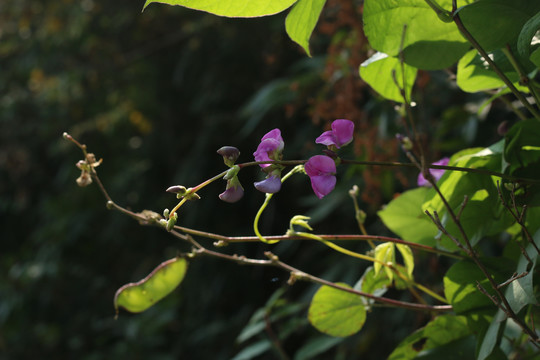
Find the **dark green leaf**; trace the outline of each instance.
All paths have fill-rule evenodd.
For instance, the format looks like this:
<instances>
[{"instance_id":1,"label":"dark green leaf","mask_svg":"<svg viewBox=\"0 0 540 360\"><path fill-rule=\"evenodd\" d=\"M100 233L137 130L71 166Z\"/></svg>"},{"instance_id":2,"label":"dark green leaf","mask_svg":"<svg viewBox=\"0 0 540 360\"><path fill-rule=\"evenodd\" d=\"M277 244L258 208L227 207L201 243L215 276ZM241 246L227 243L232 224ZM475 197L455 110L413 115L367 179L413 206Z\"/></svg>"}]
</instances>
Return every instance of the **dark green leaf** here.
<instances>
[{"instance_id":1,"label":"dark green leaf","mask_svg":"<svg viewBox=\"0 0 540 360\"><path fill-rule=\"evenodd\" d=\"M405 338L391 354L388 359L391 360L404 360L415 359L422 354L429 355L431 349L436 349L452 343L455 347L451 354L463 353L462 359L471 358L471 342L467 339L470 332L465 317L450 315L441 315L434 319L423 328Z\"/></svg>"},{"instance_id":2,"label":"dark green leaf","mask_svg":"<svg viewBox=\"0 0 540 360\"><path fill-rule=\"evenodd\" d=\"M483 1L477 1L464 7L459 11L459 15L465 27L480 45L487 52L504 47L507 44L512 44L516 42L522 28L532 15L540 11L540 2L527 0L516 0L512 1L500 0L487 0Z\"/></svg>"}]
</instances>

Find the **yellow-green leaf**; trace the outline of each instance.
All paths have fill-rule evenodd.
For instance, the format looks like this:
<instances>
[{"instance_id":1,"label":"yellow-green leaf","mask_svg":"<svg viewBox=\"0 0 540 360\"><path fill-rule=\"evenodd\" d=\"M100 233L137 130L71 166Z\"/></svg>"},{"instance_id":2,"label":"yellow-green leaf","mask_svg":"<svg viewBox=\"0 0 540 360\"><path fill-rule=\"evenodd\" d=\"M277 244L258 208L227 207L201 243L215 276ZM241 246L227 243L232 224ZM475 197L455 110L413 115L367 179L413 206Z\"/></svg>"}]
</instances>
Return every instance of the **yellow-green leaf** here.
<instances>
[{"instance_id":1,"label":"yellow-green leaf","mask_svg":"<svg viewBox=\"0 0 540 360\"><path fill-rule=\"evenodd\" d=\"M390 263L395 264L395 248L394 243L390 242L386 242L388 243L383 243L379 245L375 248L375 257L379 262L375 262L374 265L375 274L378 274L380 270L383 265L380 262L385 263ZM389 279L392 280L394 275L391 269L387 267L384 267L386 273Z\"/></svg>"},{"instance_id":2,"label":"yellow-green leaf","mask_svg":"<svg viewBox=\"0 0 540 360\"><path fill-rule=\"evenodd\" d=\"M196 10L204 11L215 15L227 17L242 17L246 18L253 17L258 17L276 14L283 11L293 5L298 0L231 0L227 1L213 0L147 0L144 6L144 10L150 3L161 3L171 5L177 5Z\"/></svg>"},{"instance_id":3,"label":"yellow-green leaf","mask_svg":"<svg viewBox=\"0 0 540 360\"><path fill-rule=\"evenodd\" d=\"M349 336L359 331L365 322L366 316L366 310L361 297L351 293L328 286L322 286L315 294L310 305L308 313L308 318L311 324L318 330L331 336L340 337ZM339 283L340 286L350 288L348 285Z\"/></svg>"},{"instance_id":4,"label":"yellow-green leaf","mask_svg":"<svg viewBox=\"0 0 540 360\"><path fill-rule=\"evenodd\" d=\"M318 20L326 0L298 0L287 16L285 24L287 33L291 39L303 47L307 54L311 56L309 48L309 40Z\"/></svg>"},{"instance_id":5,"label":"yellow-green leaf","mask_svg":"<svg viewBox=\"0 0 540 360\"><path fill-rule=\"evenodd\" d=\"M123 286L116 292L114 299L114 305L117 312L119 307L122 307L128 311L135 313L142 312L147 309L170 293L180 284L184 277L187 269L187 261L185 258L177 257L164 262L157 267L147 276L143 279L135 283L130 283Z\"/></svg>"}]
</instances>

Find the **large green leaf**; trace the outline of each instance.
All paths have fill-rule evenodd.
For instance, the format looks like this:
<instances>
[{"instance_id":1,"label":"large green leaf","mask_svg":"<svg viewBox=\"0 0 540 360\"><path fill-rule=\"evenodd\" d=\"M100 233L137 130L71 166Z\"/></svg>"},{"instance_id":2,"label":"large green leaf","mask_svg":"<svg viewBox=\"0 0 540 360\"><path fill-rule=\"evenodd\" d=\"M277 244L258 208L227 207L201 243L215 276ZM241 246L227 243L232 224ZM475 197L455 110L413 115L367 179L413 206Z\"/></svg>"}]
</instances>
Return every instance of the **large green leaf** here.
<instances>
[{"instance_id":1,"label":"large green leaf","mask_svg":"<svg viewBox=\"0 0 540 360\"><path fill-rule=\"evenodd\" d=\"M451 66L466 52L470 45L463 37L454 23L446 23L440 20L435 12L427 4L424 0L366 0L364 4L364 29L371 46L378 51L385 53L391 56L395 56L399 54L404 26L406 26L406 31L403 50L406 63L417 68L429 70L440 69ZM437 1L442 7L451 10L451 0ZM460 5L464 3L460 1Z\"/></svg>"},{"instance_id":2,"label":"large green leaf","mask_svg":"<svg viewBox=\"0 0 540 360\"><path fill-rule=\"evenodd\" d=\"M114 305L117 312L120 306L131 312L136 313L144 311L169 294L181 283L185 275L187 268L187 259L180 257L168 260L162 263L158 266L146 277L139 282L126 284L117 291L114 298Z\"/></svg>"},{"instance_id":3,"label":"large green leaf","mask_svg":"<svg viewBox=\"0 0 540 360\"><path fill-rule=\"evenodd\" d=\"M475 2L463 7L459 11L459 15L465 27L485 51L490 51L501 48L509 44L515 43L525 23L540 10L540 2L529 0L486 0Z\"/></svg>"},{"instance_id":4,"label":"large green leaf","mask_svg":"<svg viewBox=\"0 0 540 360\"><path fill-rule=\"evenodd\" d=\"M468 201L460 217L460 222L472 245L476 244L483 236L495 234L508 228L512 222L511 215L500 205L496 183L500 178L484 174L456 171L446 171L439 181L439 189L455 213L459 213L461 205L467 196ZM451 157L449 165L467 168L484 169L501 172L502 156L502 141L490 147L482 149L467 149L460 152ZM436 192L432 190L423 205L423 209L438 213L447 231L463 241L460 230L449 215L444 202ZM442 246L449 249L456 250L457 246L445 236L441 240Z\"/></svg>"},{"instance_id":5,"label":"large green leaf","mask_svg":"<svg viewBox=\"0 0 540 360\"><path fill-rule=\"evenodd\" d=\"M477 52L476 50L471 50L460 59L458 63L456 81L458 86L464 91L473 93L476 92L504 87L507 86L500 78L489 66ZM502 52L498 51L491 54L495 62L498 66L519 90L527 93L529 88L519 85L519 75L514 71L509 62Z\"/></svg>"},{"instance_id":6,"label":"large green leaf","mask_svg":"<svg viewBox=\"0 0 540 360\"><path fill-rule=\"evenodd\" d=\"M362 63L359 69L360 77L384 98L398 102L403 103L404 99L400 89L406 88L404 91L409 103L411 99L411 91L416 78L417 69L406 64L402 67L398 58L389 56L383 53L378 52ZM405 74L405 87L403 83L403 69Z\"/></svg>"},{"instance_id":7,"label":"large green leaf","mask_svg":"<svg viewBox=\"0 0 540 360\"><path fill-rule=\"evenodd\" d=\"M431 358L439 360L460 358L465 359L473 358L474 348L474 339L469 337L470 331L467 325L466 318L462 316L446 315L441 315L434 319L423 328L405 338L389 356L388 360L408 360L412 359Z\"/></svg>"},{"instance_id":8,"label":"large green leaf","mask_svg":"<svg viewBox=\"0 0 540 360\"><path fill-rule=\"evenodd\" d=\"M349 336L359 331L362 327L366 318L366 311L364 303L360 296L327 286L322 286L315 294L310 305L308 313L308 318L311 324L320 331L326 334L337 337L342 337ZM345 284L338 284L348 288L349 286Z\"/></svg>"},{"instance_id":9,"label":"large green leaf","mask_svg":"<svg viewBox=\"0 0 540 360\"><path fill-rule=\"evenodd\" d=\"M219 16L230 17L258 17L276 14L283 11L293 5L298 0L232 0L228 1L212 0L147 0L143 9L152 3L161 3L171 5L177 5L196 10L208 12Z\"/></svg>"},{"instance_id":10,"label":"large green leaf","mask_svg":"<svg viewBox=\"0 0 540 360\"><path fill-rule=\"evenodd\" d=\"M467 260L456 262L446 273L444 279L444 290L446 299L448 300L457 314L463 314L472 311L476 311L482 308L487 308L494 307L493 302L486 296L477 289L477 282L481 285L488 291L492 292L488 280L475 263ZM513 266L512 262L503 258L482 258L481 261L498 283L504 281L511 272Z\"/></svg>"},{"instance_id":11,"label":"large green leaf","mask_svg":"<svg viewBox=\"0 0 540 360\"><path fill-rule=\"evenodd\" d=\"M403 193L398 197L393 200L382 210L377 213L385 225L393 232L406 241L432 246L436 244L435 238L438 232L437 228L422 210L422 205L428 192L428 188L423 187L411 190Z\"/></svg>"},{"instance_id":12,"label":"large green leaf","mask_svg":"<svg viewBox=\"0 0 540 360\"><path fill-rule=\"evenodd\" d=\"M326 0L298 0L289 13L286 18L285 25L287 33L291 39L303 47L303 48L310 57L309 40L318 20Z\"/></svg>"}]
</instances>

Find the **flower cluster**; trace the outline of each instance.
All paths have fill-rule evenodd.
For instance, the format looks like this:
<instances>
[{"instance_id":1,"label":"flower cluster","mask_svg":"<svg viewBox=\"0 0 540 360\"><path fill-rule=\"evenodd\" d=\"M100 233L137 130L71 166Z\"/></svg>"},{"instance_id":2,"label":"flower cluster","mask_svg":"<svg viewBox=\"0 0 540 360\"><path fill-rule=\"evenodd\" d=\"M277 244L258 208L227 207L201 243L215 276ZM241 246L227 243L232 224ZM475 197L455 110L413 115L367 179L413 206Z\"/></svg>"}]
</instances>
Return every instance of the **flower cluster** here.
<instances>
[{"instance_id":1,"label":"flower cluster","mask_svg":"<svg viewBox=\"0 0 540 360\"><path fill-rule=\"evenodd\" d=\"M354 124L351 120L337 119L331 123L331 130L323 132L320 136L316 138L315 143L327 146L326 155L315 155L305 162L304 170L310 179L313 191L317 197L321 199L332 191L336 184L336 160L339 160L336 151L351 142L353 138ZM256 150L253 155L256 162L260 162L259 166L266 175L265 179L254 183L255 188L260 191L269 194L277 193L281 188L282 183L281 172L285 167L278 162L282 160L284 144L280 129L275 128L263 136ZM233 203L243 198L244 190L238 178L240 166L234 164L240 154L237 148L230 146L225 146L216 151L222 156L226 165L230 168L223 178L227 181L226 190L218 196L221 200Z\"/></svg>"},{"instance_id":2,"label":"flower cluster","mask_svg":"<svg viewBox=\"0 0 540 360\"><path fill-rule=\"evenodd\" d=\"M332 191L336 184L336 163L333 157L325 155L317 155L312 157L305 163L304 167L305 173L309 176L314 193L321 199ZM325 132L318 137L315 142L327 146L330 153L335 155L335 151L348 144L352 141L354 128L354 124L351 120L339 119L333 122L331 126L331 130ZM253 154L256 161L262 161L281 160L284 143L279 129L274 129L265 135L261 140L256 152ZM267 173L266 179L254 184L257 189L266 193L274 193L279 191L281 187L281 175L282 167L275 164L260 164L263 171Z\"/></svg>"},{"instance_id":3,"label":"flower cluster","mask_svg":"<svg viewBox=\"0 0 540 360\"><path fill-rule=\"evenodd\" d=\"M284 141L281 135L281 131L276 128L265 134L253 155L256 161L261 162L265 161L280 160L282 159L282 153L284 146ZM254 183L255 188L264 193L277 193L281 188L281 172L284 168L282 166L268 163L259 165L267 175L265 179L259 182Z\"/></svg>"}]
</instances>

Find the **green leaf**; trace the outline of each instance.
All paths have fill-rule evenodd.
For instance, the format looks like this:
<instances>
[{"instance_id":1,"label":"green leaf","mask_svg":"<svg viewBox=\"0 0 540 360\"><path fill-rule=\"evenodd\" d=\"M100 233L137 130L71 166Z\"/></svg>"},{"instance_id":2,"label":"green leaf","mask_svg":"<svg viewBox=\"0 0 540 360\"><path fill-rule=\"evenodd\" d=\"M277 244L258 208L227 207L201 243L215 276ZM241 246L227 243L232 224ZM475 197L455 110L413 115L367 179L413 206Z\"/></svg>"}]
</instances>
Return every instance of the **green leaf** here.
<instances>
[{"instance_id":1,"label":"green leaf","mask_svg":"<svg viewBox=\"0 0 540 360\"><path fill-rule=\"evenodd\" d=\"M471 358L471 354L474 353L474 341L468 338L470 331L467 325L466 318L462 316L446 315L442 315L437 317L424 327L405 338L389 356L388 360L400 360L419 359L424 358L420 354L425 355L427 359L433 354L429 351L432 349L437 349L446 345L452 345L452 351L447 354L453 357L440 357L440 352L435 359Z\"/></svg>"},{"instance_id":2,"label":"green leaf","mask_svg":"<svg viewBox=\"0 0 540 360\"><path fill-rule=\"evenodd\" d=\"M185 275L187 268L187 260L181 257L177 257L164 262L155 268L148 276L136 283L130 283L123 286L116 292L114 299L114 305L117 312L119 307L122 307L128 311L135 313L142 312L150 307L173 291L182 281Z\"/></svg>"},{"instance_id":3,"label":"green leaf","mask_svg":"<svg viewBox=\"0 0 540 360\"><path fill-rule=\"evenodd\" d=\"M308 313L308 319L313 326L320 331L330 336L341 337L349 336L359 331L362 327L366 318L366 312L364 304L360 296L353 294L327 286L322 286L315 294L310 305ZM339 285L350 288L347 284L340 284Z\"/></svg>"},{"instance_id":4,"label":"green leaf","mask_svg":"<svg viewBox=\"0 0 540 360\"><path fill-rule=\"evenodd\" d=\"M354 289L377 296L382 296L386 291L388 287L392 285L392 280L387 277L385 273L375 274L374 267L370 266L365 271L360 280L355 284ZM370 303L374 301L370 299L363 299Z\"/></svg>"},{"instance_id":5,"label":"green leaf","mask_svg":"<svg viewBox=\"0 0 540 360\"><path fill-rule=\"evenodd\" d=\"M531 51L531 43L537 32L540 28L540 12L539 12L527 21L521 30L517 42L517 49L520 57L526 59L530 57Z\"/></svg>"},{"instance_id":6,"label":"green leaf","mask_svg":"<svg viewBox=\"0 0 540 360\"><path fill-rule=\"evenodd\" d=\"M398 197L393 200L382 210L378 212L379 217L388 228L403 239L407 241L430 246L434 246L436 243L435 237L438 232L436 227L422 210L422 206L429 189L423 187L410 190L403 193Z\"/></svg>"},{"instance_id":7,"label":"green leaf","mask_svg":"<svg viewBox=\"0 0 540 360\"><path fill-rule=\"evenodd\" d=\"M513 221L510 215L500 204L496 183L500 178L482 174L457 171L446 171L439 181L439 187L453 211L457 214L466 196L469 200L460 216L460 222L472 245L477 244L480 239L487 235L493 235L509 227ZM451 157L449 165L468 168L485 169L501 172L502 161L501 150L502 141L488 148L480 149L467 149L457 153ZM459 237L460 231L448 214L445 204L433 189L424 204L423 209L432 212L437 211L443 224L449 233ZM441 238L441 246L451 250L457 250L457 246L445 236Z\"/></svg>"},{"instance_id":8,"label":"green leaf","mask_svg":"<svg viewBox=\"0 0 540 360\"><path fill-rule=\"evenodd\" d=\"M533 264L529 269L529 260L521 253L516 270L517 275L528 271L527 275L511 282L506 290L505 295L513 311L517 314L524 306L531 304L538 304L538 300L536 298L533 287L533 276L538 257L538 253L533 245L534 244L529 244L525 250L528 256L531 260ZM540 231L537 231L533 239L536 245L540 247Z\"/></svg>"},{"instance_id":9,"label":"green leaf","mask_svg":"<svg viewBox=\"0 0 540 360\"><path fill-rule=\"evenodd\" d=\"M401 103L405 102L401 93L400 88L403 88L403 68L405 71L405 82L406 84L405 95L410 102L411 91L416 78L417 69L406 64L402 67L398 58L389 56L380 52L375 54L361 64L359 70L361 78L373 88L377 92L386 99L395 101ZM395 84L397 80L399 87ZM396 80L394 81L394 73Z\"/></svg>"},{"instance_id":10,"label":"green leaf","mask_svg":"<svg viewBox=\"0 0 540 360\"><path fill-rule=\"evenodd\" d=\"M431 70L447 68L456 62L467 50L470 46L461 34L454 23L446 23L440 20L437 15L424 0L365 0L364 5L364 30L370 44L373 48L390 56L397 56L400 50L402 36L405 24L407 26L403 48L404 57L407 64L420 69ZM451 0L437 1L442 7L451 10ZM459 1L460 6L465 2Z\"/></svg>"},{"instance_id":11,"label":"green leaf","mask_svg":"<svg viewBox=\"0 0 540 360\"><path fill-rule=\"evenodd\" d=\"M379 261L386 264L387 263L395 264L395 247L394 243L390 242L386 242L378 245L375 249L374 257ZM394 274L391 269L385 266L384 269L388 278L392 280ZM380 270L383 265L378 262L374 262L374 269L376 276Z\"/></svg>"},{"instance_id":12,"label":"green leaf","mask_svg":"<svg viewBox=\"0 0 540 360\"><path fill-rule=\"evenodd\" d=\"M530 61L538 68L540 68L540 48L537 48L536 50L532 52L529 58Z\"/></svg>"},{"instance_id":13,"label":"green leaf","mask_svg":"<svg viewBox=\"0 0 540 360\"><path fill-rule=\"evenodd\" d=\"M475 263L467 260L462 260L453 265L446 273L444 279L444 288L445 296L452 306L456 314L463 314L472 311L476 311L482 308L486 308L494 307L492 301L478 290L477 283L479 283L489 292L491 288L488 280ZM482 262L498 283L504 281L509 273L512 271L512 262L501 258L480 258Z\"/></svg>"},{"instance_id":14,"label":"green leaf","mask_svg":"<svg viewBox=\"0 0 540 360\"><path fill-rule=\"evenodd\" d=\"M540 143L540 123L534 119L522 121L515 124L507 133L505 137L504 159L509 165L508 171L512 174L517 172L522 176L537 178L540 173L537 166L540 159L540 151L534 150Z\"/></svg>"},{"instance_id":15,"label":"green leaf","mask_svg":"<svg viewBox=\"0 0 540 360\"><path fill-rule=\"evenodd\" d=\"M512 44L516 42L524 24L528 21L532 14L536 14L540 9L540 2L527 0L515 0L511 1L503 0L485 0L483 1L477 1L461 8L458 13L466 29L480 45L487 52L504 47L507 44Z\"/></svg>"},{"instance_id":16,"label":"green leaf","mask_svg":"<svg viewBox=\"0 0 540 360\"><path fill-rule=\"evenodd\" d=\"M458 64L456 80L458 86L464 91L472 93L487 90L501 88L507 86L500 78L489 66L477 52L476 50L472 50L467 53L459 60ZM503 53L499 51L492 54L493 59L513 84L521 91L528 92L528 88L519 85L519 76L514 70Z\"/></svg>"},{"instance_id":17,"label":"green leaf","mask_svg":"<svg viewBox=\"0 0 540 360\"><path fill-rule=\"evenodd\" d=\"M318 20L326 0L298 0L287 16L285 23L286 31L291 39L302 47L311 58L311 54L309 48L309 40Z\"/></svg>"},{"instance_id":18,"label":"green leaf","mask_svg":"<svg viewBox=\"0 0 540 360\"><path fill-rule=\"evenodd\" d=\"M409 278L411 279L413 278L412 274L413 274L415 264L414 263L414 259L413 254L411 249L408 245L400 244L396 244L396 246L403 258L405 267Z\"/></svg>"},{"instance_id":19,"label":"green leaf","mask_svg":"<svg viewBox=\"0 0 540 360\"><path fill-rule=\"evenodd\" d=\"M501 321L505 319L504 313L500 308L489 326L487 331L480 346L479 352L476 360L484 360L492 353L500 339L502 332Z\"/></svg>"},{"instance_id":20,"label":"green leaf","mask_svg":"<svg viewBox=\"0 0 540 360\"><path fill-rule=\"evenodd\" d=\"M143 11L150 3L161 3L171 5L177 5L196 10L204 11L215 15L227 17L258 17L276 14L281 12L293 5L298 0L234 0L226 1L204 0L147 0L143 8Z\"/></svg>"}]
</instances>

